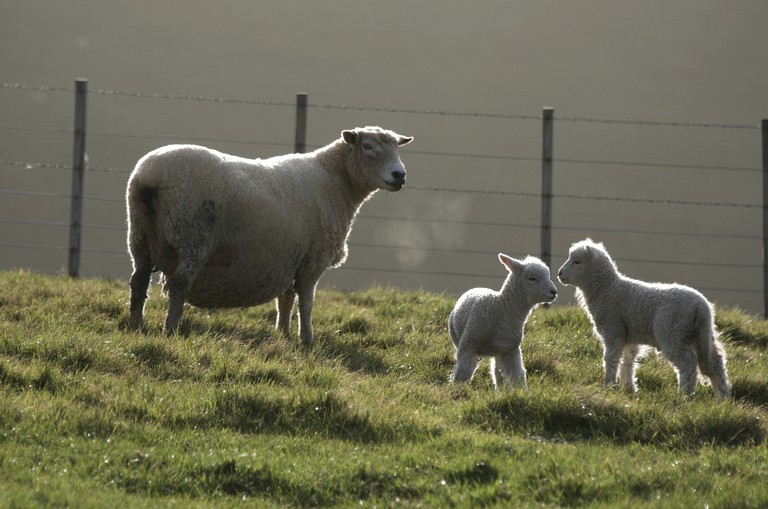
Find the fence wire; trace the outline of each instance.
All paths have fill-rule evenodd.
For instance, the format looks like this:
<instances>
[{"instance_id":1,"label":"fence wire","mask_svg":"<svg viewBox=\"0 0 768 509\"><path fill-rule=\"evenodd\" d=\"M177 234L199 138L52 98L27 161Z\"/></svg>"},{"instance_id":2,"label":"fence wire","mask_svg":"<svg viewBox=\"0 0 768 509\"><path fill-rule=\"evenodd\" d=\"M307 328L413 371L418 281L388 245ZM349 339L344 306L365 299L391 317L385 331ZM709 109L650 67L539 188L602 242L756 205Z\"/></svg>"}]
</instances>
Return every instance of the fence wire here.
<instances>
[{"instance_id":1,"label":"fence wire","mask_svg":"<svg viewBox=\"0 0 768 509\"><path fill-rule=\"evenodd\" d=\"M405 114L538 121L543 119L542 114L476 112L338 104L310 103L308 108ZM259 106L296 107L296 101L249 99L171 93L128 91L112 89L88 89L89 95L143 99L206 102ZM741 209L764 209L764 204L715 201L552 193L551 198L571 200L608 201L631 204L671 205ZM761 124L712 123L554 116L556 122L679 128L760 130ZM761 174L762 168L634 161L594 160L556 157L552 162L562 164L583 164L619 167L705 171L716 171ZM217 143L293 147L293 143L109 131L88 131L89 136L181 141L200 143ZM759 235L732 234L709 232L658 231L572 226L553 226L551 230L593 232L732 239L763 240ZM475 221L456 221L437 218L411 218L361 214L359 220L397 221L411 221L472 226L486 226L510 228L541 229L539 224L530 224ZM480 154L404 149L409 155L532 162L539 163L542 157L508 154ZM409 186L408 192L433 192L504 196L541 199L543 194L536 192L418 186ZM345 265L341 270L391 273L441 277L447 276L498 279L498 274L490 275L466 272L432 271L349 266ZM642 263L734 269L760 269L762 264L719 262L691 262L630 258L616 258L620 262ZM427 246L353 243L351 247L364 248L442 252L476 255L496 255L495 251L476 249L452 249ZM2 82L0 89L5 89L57 93L74 93L76 87L50 85ZM72 170L72 165L32 161L0 160L0 165L20 167L29 170L41 169ZM59 127L0 124L0 129L16 131L72 135L73 129ZM7 189L0 189L0 194L52 198L70 198L68 193ZM59 221L38 221L3 218L0 224L27 226L68 227L70 223ZM67 246L20 244L0 242L0 248L63 251ZM88 172L128 174L131 168L87 167ZM88 229L124 232L127 227L84 223L81 227ZM730 288L701 288L702 290L758 294L760 290ZM84 200L124 204L124 198L84 196ZM83 252L111 255L127 256L125 251L84 248Z\"/></svg>"},{"instance_id":2,"label":"fence wire","mask_svg":"<svg viewBox=\"0 0 768 509\"><path fill-rule=\"evenodd\" d=\"M338 104L308 103L308 108L379 112L407 114L487 118L542 121L542 114L497 113L487 112L477 112L369 106ZM118 96L146 99L161 99L240 104L266 106L296 107L296 101L266 100L222 97L171 93L128 91L112 89L89 89L88 94L95 95ZM762 129L759 124L711 123L674 121L660 121L629 119L613 119L567 116L555 117L554 120L562 122L667 127L724 129ZM2 82L0 88L53 92L74 92L76 87Z\"/></svg>"}]
</instances>

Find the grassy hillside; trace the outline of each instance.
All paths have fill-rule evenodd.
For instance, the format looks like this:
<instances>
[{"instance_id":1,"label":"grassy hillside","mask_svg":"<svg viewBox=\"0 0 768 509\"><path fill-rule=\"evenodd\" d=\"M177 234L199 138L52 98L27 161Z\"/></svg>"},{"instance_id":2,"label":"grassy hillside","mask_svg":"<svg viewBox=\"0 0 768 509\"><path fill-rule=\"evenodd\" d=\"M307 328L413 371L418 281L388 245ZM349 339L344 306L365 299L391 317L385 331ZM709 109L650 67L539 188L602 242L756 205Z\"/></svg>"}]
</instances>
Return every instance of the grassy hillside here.
<instances>
[{"instance_id":1,"label":"grassy hillside","mask_svg":"<svg viewBox=\"0 0 768 509\"><path fill-rule=\"evenodd\" d=\"M155 288L148 304L148 333L126 331L128 291L124 282L47 277L23 272L0 272L0 507L328 507L332 506L529 507L541 505L607 507L758 507L768 505L768 354L768 323L735 310L718 310L718 322L726 341L735 399L731 403L717 404L706 386L690 401L677 395L672 368L655 354L645 358L638 372L640 392L634 396L602 388L601 350L581 312L564 306L537 310L529 321L523 349L530 390L494 393L485 361L472 384L455 387L447 383L454 354L444 326L454 299L429 293L376 289L353 294L320 291L315 308L316 345L310 352L273 333L274 306L215 312L189 308L179 335L168 339L159 332L166 304Z\"/></svg>"}]
</instances>

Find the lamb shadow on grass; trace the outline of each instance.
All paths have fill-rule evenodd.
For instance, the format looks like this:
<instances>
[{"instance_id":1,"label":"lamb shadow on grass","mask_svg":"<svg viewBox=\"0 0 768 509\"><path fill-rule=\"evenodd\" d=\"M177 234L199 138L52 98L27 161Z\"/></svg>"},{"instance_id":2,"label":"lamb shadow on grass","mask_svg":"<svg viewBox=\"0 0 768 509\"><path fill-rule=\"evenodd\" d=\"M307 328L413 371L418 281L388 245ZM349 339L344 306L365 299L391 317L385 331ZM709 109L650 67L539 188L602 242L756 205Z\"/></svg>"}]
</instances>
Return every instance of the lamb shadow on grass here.
<instances>
[{"instance_id":1,"label":"lamb shadow on grass","mask_svg":"<svg viewBox=\"0 0 768 509\"><path fill-rule=\"evenodd\" d=\"M372 418L369 414L358 411L335 393L326 391L286 398L270 396L257 390L220 392L215 395L209 411L176 419L169 426L209 429L221 428L234 430L241 433L265 433L291 435L316 436L365 443L380 443L399 442L410 436L434 435L440 431L423 429L413 422L389 422Z\"/></svg>"},{"instance_id":2,"label":"lamb shadow on grass","mask_svg":"<svg viewBox=\"0 0 768 509\"><path fill-rule=\"evenodd\" d=\"M489 430L507 430L541 437L571 441L590 440L608 440L614 443L637 443L684 449L695 449L707 444L734 446L747 446L763 444L768 436L768 431L755 413L732 404L718 404L713 402L704 412L701 406L692 407L693 402L682 402L674 411L666 409L660 411L634 403L613 402L597 398L564 397L551 399L541 398L535 399L523 394L513 393L486 403L472 403L464 414L465 423Z\"/></svg>"},{"instance_id":3,"label":"lamb shadow on grass","mask_svg":"<svg viewBox=\"0 0 768 509\"><path fill-rule=\"evenodd\" d=\"M733 381L732 392L732 397L737 401L741 401L760 406L764 406L768 405L768 383L764 381L744 378L740 378Z\"/></svg>"},{"instance_id":4,"label":"lamb shadow on grass","mask_svg":"<svg viewBox=\"0 0 768 509\"><path fill-rule=\"evenodd\" d=\"M319 355L331 360L338 359L345 368L352 372L361 372L370 375L379 375L386 374L389 370L390 366L384 361L382 356L377 354L357 341L356 342L354 337L346 336L336 336L328 335L319 339L315 348Z\"/></svg>"},{"instance_id":5,"label":"lamb shadow on grass","mask_svg":"<svg viewBox=\"0 0 768 509\"><path fill-rule=\"evenodd\" d=\"M153 475L141 475L125 476L118 485L127 492L140 494L157 493L195 498L226 495L232 497L257 499L263 497L279 501L288 506L313 507L329 505L332 501L328 494L311 483L295 483L287 476L275 472L267 465L257 468L247 465L239 464L235 459L207 466L196 466L180 472L167 469L166 464L158 464L150 458L143 458L126 460L126 464L149 471L155 471ZM167 475L159 475L163 470L169 470Z\"/></svg>"}]
</instances>

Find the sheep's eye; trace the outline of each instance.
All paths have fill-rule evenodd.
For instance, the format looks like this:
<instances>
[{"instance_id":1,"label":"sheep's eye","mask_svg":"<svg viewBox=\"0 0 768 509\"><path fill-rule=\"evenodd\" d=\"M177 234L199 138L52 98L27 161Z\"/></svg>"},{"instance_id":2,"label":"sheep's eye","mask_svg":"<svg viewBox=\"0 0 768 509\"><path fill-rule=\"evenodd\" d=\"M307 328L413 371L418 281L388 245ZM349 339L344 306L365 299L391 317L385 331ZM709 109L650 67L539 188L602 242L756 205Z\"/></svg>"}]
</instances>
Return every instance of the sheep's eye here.
<instances>
[{"instance_id":1,"label":"sheep's eye","mask_svg":"<svg viewBox=\"0 0 768 509\"><path fill-rule=\"evenodd\" d=\"M363 143L362 147L364 148L362 149L369 151L373 150L373 148L371 144L367 143Z\"/></svg>"},{"instance_id":2,"label":"sheep's eye","mask_svg":"<svg viewBox=\"0 0 768 509\"><path fill-rule=\"evenodd\" d=\"M529 277L529 281L536 282L537 280L537 278L535 277Z\"/></svg>"},{"instance_id":3,"label":"sheep's eye","mask_svg":"<svg viewBox=\"0 0 768 509\"><path fill-rule=\"evenodd\" d=\"M572 262L576 265L580 264L581 262L582 261L575 260Z\"/></svg>"}]
</instances>

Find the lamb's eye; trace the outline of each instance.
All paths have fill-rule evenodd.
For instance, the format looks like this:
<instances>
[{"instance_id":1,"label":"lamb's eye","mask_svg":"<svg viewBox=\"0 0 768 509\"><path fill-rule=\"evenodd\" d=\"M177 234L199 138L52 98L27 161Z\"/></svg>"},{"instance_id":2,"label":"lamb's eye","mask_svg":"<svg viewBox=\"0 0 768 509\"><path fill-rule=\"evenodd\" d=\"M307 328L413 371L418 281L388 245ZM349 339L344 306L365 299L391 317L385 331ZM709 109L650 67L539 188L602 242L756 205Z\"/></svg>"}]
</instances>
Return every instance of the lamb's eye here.
<instances>
[{"instance_id":1,"label":"lamb's eye","mask_svg":"<svg viewBox=\"0 0 768 509\"><path fill-rule=\"evenodd\" d=\"M363 143L362 147L363 147L364 150L369 151L373 150L373 148L371 144L367 143Z\"/></svg>"},{"instance_id":2,"label":"lamb's eye","mask_svg":"<svg viewBox=\"0 0 768 509\"><path fill-rule=\"evenodd\" d=\"M581 261L575 260L573 262L574 265L577 265L581 263Z\"/></svg>"},{"instance_id":3,"label":"lamb's eye","mask_svg":"<svg viewBox=\"0 0 768 509\"><path fill-rule=\"evenodd\" d=\"M535 277L529 277L529 281L536 282L537 280L537 278Z\"/></svg>"}]
</instances>

